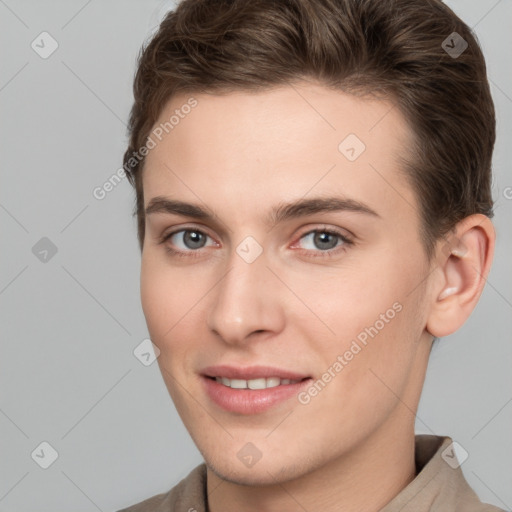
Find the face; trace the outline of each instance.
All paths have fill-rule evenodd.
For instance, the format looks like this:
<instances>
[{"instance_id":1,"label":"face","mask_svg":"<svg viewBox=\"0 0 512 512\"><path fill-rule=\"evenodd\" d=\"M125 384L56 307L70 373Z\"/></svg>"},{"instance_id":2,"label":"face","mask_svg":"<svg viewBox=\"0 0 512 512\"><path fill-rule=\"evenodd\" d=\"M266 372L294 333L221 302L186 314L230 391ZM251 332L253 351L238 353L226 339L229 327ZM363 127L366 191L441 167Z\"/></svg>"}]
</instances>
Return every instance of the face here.
<instances>
[{"instance_id":1,"label":"face","mask_svg":"<svg viewBox=\"0 0 512 512\"><path fill-rule=\"evenodd\" d=\"M239 483L269 483L298 477L347 457L366 446L380 446L388 439L411 428L424 376L431 338L425 330L428 264L421 240L417 200L398 163L411 141L411 132L398 110L385 101L359 98L316 85L301 83L256 93L243 92L220 95L194 94L195 108L184 108L192 95L174 96L154 127L169 120L176 110L187 113L149 151L143 173L144 202L147 209L141 276L142 305L152 341L160 350L158 361L165 383L184 423L211 470L223 478Z\"/></svg>"}]
</instances>

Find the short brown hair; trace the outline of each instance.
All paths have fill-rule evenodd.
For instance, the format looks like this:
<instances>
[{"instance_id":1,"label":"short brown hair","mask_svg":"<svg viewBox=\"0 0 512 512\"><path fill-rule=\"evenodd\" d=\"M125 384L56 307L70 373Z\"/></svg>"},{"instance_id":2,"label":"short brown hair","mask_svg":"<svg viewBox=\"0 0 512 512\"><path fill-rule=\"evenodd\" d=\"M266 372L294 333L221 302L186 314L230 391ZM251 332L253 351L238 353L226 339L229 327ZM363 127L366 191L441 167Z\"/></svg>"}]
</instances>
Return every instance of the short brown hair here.
<instances>
[{"instance_id":1,"label":"short brown hair","mask_svg":"<svg viewBox=\"0 0 512 512\"><path fill-rule=\"evenodd\" d=\"M144 158L134 156L146 144L149 134L167 102L177 92L225 93L237 90L258 90L292 83L301 79L314 79L322 84L350 93L377 95L395 102L413 130L414 143L409 152L415 156L406 162L405 170L419 201L422 224L422 236L427 254L431 256L436 240L450 231L458 221L475 212L492 217L491 162L495 136L495 115L482 52L471 29L439 0L183 0L175 9L167 14L153 38L141 49L134 84L134 101L129 120L129 145L124 156L124 168L131 184L135 187L139 245L142 251L145 231L142 173ZM459 56L449 51L457 42L459 50L466 48Z\"/></svg>"}]
</instances>

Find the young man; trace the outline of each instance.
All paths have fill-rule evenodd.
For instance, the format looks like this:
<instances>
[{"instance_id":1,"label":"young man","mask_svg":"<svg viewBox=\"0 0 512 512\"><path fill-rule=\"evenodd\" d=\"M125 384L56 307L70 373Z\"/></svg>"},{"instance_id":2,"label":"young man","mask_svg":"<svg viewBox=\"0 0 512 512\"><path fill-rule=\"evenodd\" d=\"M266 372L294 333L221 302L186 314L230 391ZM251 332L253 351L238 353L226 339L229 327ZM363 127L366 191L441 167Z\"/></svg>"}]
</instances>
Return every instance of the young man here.
<instances>
[{"instance_id":1,"label":"young man","mask_svg":"<svg viewBox=\"0 0 512 512\"><path fill-rule=\"evenodd\" d=\"M136 209L142 253L141 292L143 309L165 383L181 417L205 461L173 489L124 510L129 511L386 511L493 511L499 508L481 503L465 481L450 437L414 434L414 422L433 339L451 334L465 322L477 303L491 265L494 243L490 171L496 124L482 54L469 28L448 8L437 0L272 0L230 1L184 0L164 21L141 55L136 77L125 168L136 191Z\"/></svg>"}]
</instances>

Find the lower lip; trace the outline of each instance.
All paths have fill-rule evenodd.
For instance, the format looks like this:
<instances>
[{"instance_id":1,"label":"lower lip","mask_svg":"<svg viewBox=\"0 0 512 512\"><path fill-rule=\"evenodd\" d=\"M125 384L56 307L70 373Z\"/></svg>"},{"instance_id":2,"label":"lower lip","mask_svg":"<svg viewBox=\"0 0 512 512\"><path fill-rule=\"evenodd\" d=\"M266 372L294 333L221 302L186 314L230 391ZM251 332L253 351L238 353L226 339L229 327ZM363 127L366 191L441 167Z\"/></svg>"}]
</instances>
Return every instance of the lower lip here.
<instances>
[{"instance_id":1,"label":"lower lip","mask_svg":"<svg viewBox=\"0 0 512 512\"><path fill-rule=\"evenodd\" d=\"M211 378L203 376L201 378L205 387L207 395L217 405L223 409L230 412L249 415L261 413L297 395L302 389L310 384L311 379L307 379L293 384L281 385L269 388L259 390L243 389L234 389L224 385Z\"/></svg>"}]
</instances>

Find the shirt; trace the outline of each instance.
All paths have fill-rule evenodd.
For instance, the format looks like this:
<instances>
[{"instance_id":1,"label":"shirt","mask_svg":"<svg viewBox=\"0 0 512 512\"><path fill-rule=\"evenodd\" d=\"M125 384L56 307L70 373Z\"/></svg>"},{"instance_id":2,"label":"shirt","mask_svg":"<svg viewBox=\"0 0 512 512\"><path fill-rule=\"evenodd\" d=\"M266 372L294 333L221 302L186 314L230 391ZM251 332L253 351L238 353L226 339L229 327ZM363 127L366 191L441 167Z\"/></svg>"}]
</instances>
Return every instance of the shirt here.
<instances>
[{"instance_id":1,"label":"shirt","mask_svg":"<svg viewBox=\"0 0 512 512\"><path fill-rule=\"evenodd\" d=\"M482 503L465 479L452 446L452 440L449 436L415 435L415 446L416 477L379 512L505 512L501 509L492 505ZM203 463L192 470L189 474L168 492L157 495L117 512L207 512L206 465Z\"/></svg>"}]
</instances>

